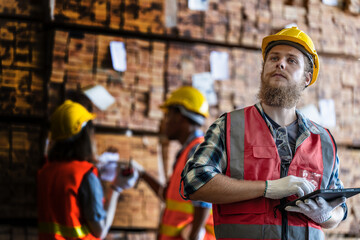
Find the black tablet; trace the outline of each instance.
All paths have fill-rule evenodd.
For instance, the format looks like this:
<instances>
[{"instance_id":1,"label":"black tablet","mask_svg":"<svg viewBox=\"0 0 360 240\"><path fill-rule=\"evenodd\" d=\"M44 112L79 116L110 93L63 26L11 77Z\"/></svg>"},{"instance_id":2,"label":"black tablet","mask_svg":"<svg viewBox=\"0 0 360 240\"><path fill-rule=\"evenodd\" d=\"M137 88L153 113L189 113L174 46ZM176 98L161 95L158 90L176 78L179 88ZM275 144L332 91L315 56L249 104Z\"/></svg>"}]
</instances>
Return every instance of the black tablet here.
<instances>
[{"instance_id":1,"label":"black tablet","mask_svg":"<svg viewBox=\"0 0 360 240\"><path fill-rule=\"evenodd\" d=\"M343 189L320 189L306 195L302 197L298 198L283 205L280 207L283 209L288 206L296 206L296 201L301 200L303 201L307 199L313 199L317 197L321 197L328 201L341 197L344 197L349 198L359 193L360 193L360 188L347 188Z\"/></svg>"}]
</instances>

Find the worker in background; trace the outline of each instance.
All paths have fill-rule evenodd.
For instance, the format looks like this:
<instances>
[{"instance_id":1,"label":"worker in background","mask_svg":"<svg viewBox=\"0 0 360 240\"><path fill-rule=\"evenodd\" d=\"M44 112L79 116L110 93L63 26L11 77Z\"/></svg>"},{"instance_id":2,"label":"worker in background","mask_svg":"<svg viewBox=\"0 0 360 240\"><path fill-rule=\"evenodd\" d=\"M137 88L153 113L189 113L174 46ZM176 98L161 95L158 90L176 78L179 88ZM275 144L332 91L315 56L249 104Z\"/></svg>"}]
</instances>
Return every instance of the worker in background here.
<instances>
[{"instance_id":1,"label":"worker in background","mask_svg":"<svg viewBox=\"0 0 360 240\"><path fill-rule=\"evenodd\" d=\"M203 202L192 202L183 200L179 194L180 175L186 162L195 150L198 145L203 141L203 134L201 127L208 116L208 104L202 93L195 88L188 86L183 86L172 92L170 96L161 107L165 110L165 133L169 140L177 140L182 144L182 148L178 153L173 168L173 173L165 187L160 182L150 175L139 165L135 162L134 167L138 169L141 177L148 184L161 200L166 204L162 218L159 233L159 239L163 240L190 239L215 239L213 228L213 223L211 209L211 204Z\"/></svg>"},{"instance_id":2,"label":"worker in background","mask_svg":"<svg viewBox=\"0 0 360 240\"><path fill-rule=\"evenodd\" d=\"M103 201L103 190L100 181L97 176L97 169L89 162L93 157L93 126L92 121L96 116L90 113L80 104L67 99L63 104L58 107L52 115L50 121L51 139L53 143L49 151L48 160L38 173L38 201L39 239L97 239L104 238L107 234L113 220L119 195L125 189L133 187L138 177L138 172L132 168L128 169L120 169L112 184L112 188L104 204Z\"/></svg>"},{"instance_id":3,"label":"worker in background","mask_svg":"<svg viewBox=\"0 0 360 240\"><path fill-rule=\"evenodd\" d=\"M97 154L95 141L93 141L92 152L93 150L93 158L88 160L98 168L99 178L103 181L112 181L115 176L115 173L112 169L117 166L117 162L119 161L119 156L118 149L114 146L109 146L106 151L102 153L98 156ZM70 100L76 103L81 104L88 112L93 112L94 106L101 110L105 110L104 105L107 109L110 105L106 105L101 101L105 96L110 94L101 86L97 84L94 88L93 86L92 89L97 88L102 88L104 92L94 91L90 94L86 94L83 89L70 89L65 92L65 100ZM45 162L47 161L47 157L48 151L51 146L50 136L49 135L47 139L46 139L44 152ZM108 169L111 169L111 173L110 175ZM91 89L91 87L88 87L84 89ZM89 95L91 98L90 100Z\"/></svg>"},{"instance_id":4,"label":"worker in background","mask_svg":"<svg viewBox=\"0 0 360 240\"><path fill-rule=\"evenodd\" d=\"M320 197L314 200L297 201L297 206L289 207L281 211L281 204L319 189L329 189L344 188L338 177L339 173L339 161L335 142L329 130L308 119L295 109L304 89L315 83L319 70L319 59L312 41L308 35L294 26L264 38L262 44L263 63L260 89L258 95L260 103L224 114L211 125L205 135L205 139L187 163L182 173L183 196L187 199L207 201L213 203L214 224L216 239L325 239L321 228L335 228L346 216L345 198L339 198L329 202Z\"/></svg>"},{"instance_id":5,"label":"worker in background","mask_svg":"<svg viewBox=\"0 0 360 240\"><path fill-rule=\"evenodd\" d=\"M93 112L93 104L89 98L80 90L79 89L73 90L75 89L70 89L65 92L65 100L70 100L77 103L81 104L87 111L92 112ZM45 143L44 152L45 162L47 161L47 157L49 149L50 149L52 144L51 142L50 133L49 133ZM94 148L93 150L94 154L96 152ZM95 146L96 145L92 146L95 147Z\"/></svg>"}]
</instances>

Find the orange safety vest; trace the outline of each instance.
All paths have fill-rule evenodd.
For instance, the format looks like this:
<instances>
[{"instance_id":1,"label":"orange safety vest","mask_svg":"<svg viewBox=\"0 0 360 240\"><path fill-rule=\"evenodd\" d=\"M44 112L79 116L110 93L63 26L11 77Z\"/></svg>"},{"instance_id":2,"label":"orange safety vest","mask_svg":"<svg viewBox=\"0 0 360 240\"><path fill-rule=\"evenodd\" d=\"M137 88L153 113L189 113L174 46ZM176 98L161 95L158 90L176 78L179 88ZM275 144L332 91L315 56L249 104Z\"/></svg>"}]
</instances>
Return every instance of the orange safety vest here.
<instances>
[{"instance_id":1,"label":"orange safety vest","mask_svg":"<svg viewBox=\"0 0 360 240\"><path fill-rule=\"evenodd\" d=\"M289 237L285 239L302 239L319 240L324 239L324 235L319 224L315 223L304 215L299 213L287 212L287 220L282 219L282 214L277 208L281 200L274 200L263 197L229 204L213 204L216 239L269 239L273 240L280 239L284 234ZM272 180L280 178L280 166L281 162L275 142L265 121L254 105L244 109L236 110L226 115L226 136L227 168L226 175L240 180ZM289 167L288 175L307 177L317 184L317 189L327 187L334 167L336 156L336 149L335 144L329 132L325 129L307 120L310 127L310 134L297 148ZM292 200L297 197L293 195L287 199Z\"/></svg>"},{"instance_id":2,"label":"orange safety vest","mask_svg":"<svg viewBox=\"0 0 360 240\"><path fill-rule=\"evenodd\" d=\"M38 173L38 218L39 222L38 231L40 240L47 240L52 239L65 240L85 239L87 240L100 239L93 236L90 231L84 223L81 217L80 209L77 202L78 191L83 178L87 172L92 171L97 175L97 171L93 164L86 161L71 161L69 162L47 162Z\"/></svg>"},{"instance_id":3,"label":"orange safety vest","mask_svg":"<svg viewBox=\"0 0 360 240\"><path fill-rule=\"evenodd\" d=\"M204 141L204 137L197 137L185 148L178 158L172 175L169 182L166 193L166 205L164 211L160 228L160 232L159 239L164 240L182 240L180 234L186 225L192 223L193 219L194 208L191 201L187 201L181 198L179 192L179 188L181 177L181 173L186 163L188 155L190 151L195 145L199 144ZM206 232L204 240L211 240L215 239L213 219L212 212L207 221L205 226Z\"/></svg>"}]
</instances>

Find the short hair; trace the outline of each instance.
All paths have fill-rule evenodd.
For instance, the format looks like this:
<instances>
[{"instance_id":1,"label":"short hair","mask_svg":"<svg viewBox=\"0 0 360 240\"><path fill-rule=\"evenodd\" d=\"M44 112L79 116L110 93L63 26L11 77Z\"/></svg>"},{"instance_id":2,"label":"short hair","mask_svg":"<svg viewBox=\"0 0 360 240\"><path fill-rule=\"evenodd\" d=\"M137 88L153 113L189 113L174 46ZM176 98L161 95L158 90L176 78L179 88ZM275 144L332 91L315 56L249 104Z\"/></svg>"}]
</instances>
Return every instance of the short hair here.
<instances>
[{"instance_id":1,"label":"short hair","mask_svg":"<svg viewBox=\"0 0 360 240\"><path fill-rule=\"evenodd\" d=\"M306 57L304 57L305 67L305 72L311 72L309 73L313 74L313 63Z\"/></svg>"}]
</instances>

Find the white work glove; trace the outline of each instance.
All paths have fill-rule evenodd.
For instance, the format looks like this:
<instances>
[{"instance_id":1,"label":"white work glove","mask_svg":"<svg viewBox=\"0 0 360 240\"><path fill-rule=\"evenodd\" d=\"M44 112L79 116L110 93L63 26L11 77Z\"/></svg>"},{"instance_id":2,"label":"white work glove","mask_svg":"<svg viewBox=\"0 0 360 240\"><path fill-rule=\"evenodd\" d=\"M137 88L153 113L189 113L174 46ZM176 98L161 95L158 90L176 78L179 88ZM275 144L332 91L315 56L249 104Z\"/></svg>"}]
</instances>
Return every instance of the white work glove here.
<instances>
[{"instance_id":1,"label":"white work glove","mask_svg":"<svg viewBox=\"0 0 360 240\"><path fill-rule=\"evenodd\" d=\"M112 161L119 161L119 153L115 152L106 152L108 151L104 152L98 157L98 159L100 162L101 163L106 163Z\"/></svg>"},{"instance_id":2,"label":"white work glove","mask_svg":"<svg viewBox=\"0 0 360 240\"><path fill-rule=\"evenodd\" d=\"M132 159L131 162L132 167L138 171L140 177L142 176L145 171L144 167L136 161Z\"/></svg>"},{"instance_id":3,"label":"white work glove","mask_svg":"<svg viewBox=\"0 0 360 240\"><path fill-rule=\"evenodd\" d=\"M124 175L124 169L120 169L117 176L114 181L112 186L114 190L120 193L121 192L126 189L133 188L136 183L138 179L139 175L138 170L133 168L132 170L133 172L129 175Z\"/></svg>"},{"instance_id":4,"label":"white work glove","mask_svg":"<svg viewBox=\"0 0 360 240\"><path fill-rule=\"evenodd\" d=\"M331 214L334 209L343 203L345 203L346 199L345 197L341 197L336 199L332 201L327 202L324 198L320 197L319 197L314 200L315 199L307 199L303 201L299 200L296 203L297 206L287 206L285 209L286 211L302 213L311 219L315 222L320 224L325 222L331 218Z\"/></svg>"},{"instance_id":5,"label":"white work glove","mask_svg":"<svg viewBox=\"0 0 360 240\"><path fill-rule=\"evenodd\" d=\"M292 175L291 175L275 180L267 180L267 187L266 187L264 196L267 198L274 199L281 199L295 194L299 197L301 197L314 191L315 190L315 186L304 178L297 177Z\"/></svg>"},{"instance_id":6,"label":"white work glove","mask_svg":"<svg viewBox=\"0 0 360 240\"><path fill-rule=\"evenodd\" d=\"M111 152L105 152L98 157L99 162L97 166L99 170L101 180L110 182L114 180L116 176L118 163L119 159L119 153Z\"/></svg>"}]
</instances>

